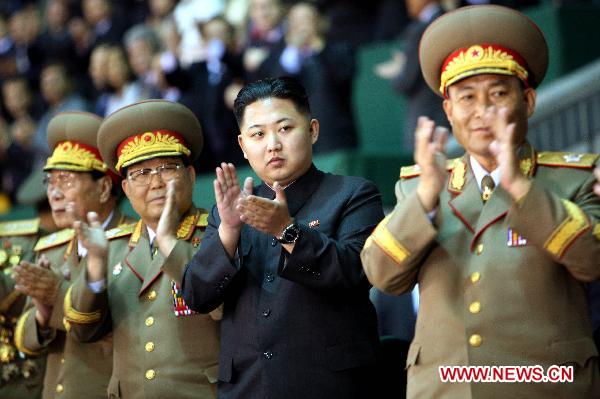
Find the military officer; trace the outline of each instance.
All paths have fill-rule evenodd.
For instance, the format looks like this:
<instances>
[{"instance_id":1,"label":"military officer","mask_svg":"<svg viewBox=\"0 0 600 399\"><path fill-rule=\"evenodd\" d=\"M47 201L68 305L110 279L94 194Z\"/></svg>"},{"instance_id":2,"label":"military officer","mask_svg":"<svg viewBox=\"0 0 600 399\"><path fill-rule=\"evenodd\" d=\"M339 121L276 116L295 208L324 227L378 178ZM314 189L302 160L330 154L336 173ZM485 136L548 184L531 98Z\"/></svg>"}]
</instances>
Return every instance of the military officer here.
<instances>
[{"instance_id":1,"label":"military officer","mask_svg":"<svg viewBox=\"0 0 600 399\"><path fill-rule=\"evenodd\" d=\"M203 139L200 124L190 110L180 104L159 100L149 100L125 107L107 117L100 128L98 146L108 165L123 177L122 187L132 206L141 218L129 234L111 241L107 260L107 243L98 235L95 215L91 215L90 226L80 224L82 240L88 246L90 257L86 274L82 274L72 286L69 300L65 305L66 316L71 326L71 333L84 342L112 331L114 343L114 366L108 397L133 398L214 398L218 367L219 329L218 314L197 314L187 307L181 293L180 284L184 267L201 242L207 222L207 212L194 206L191 198L196 173L191 165L201 151ZM125 250L113 244L125 242Z\"/></svg>"},{"instance_id":2,"label":"military officer","mask_svg":"<svg viewBox=\"0 0 600 399\"><path fill-rule=\"evenodd\" d=\"M457 140L466 150L465 156L443 164L444 134L427 118L421 118L416 131L415 166L402 169L396 188L397 204L393 212L381 222L369 238L362 253L363 266L372 284L393 295L408 292L417 282L420 290L420 305L415 334L407 359L409 398L483 398L500 397L531 398L548 397L581 398L600 397L597 355L587 310L585 283L600 278L600 240L592 234L600 219L600 199L593 195L595 154L537 152L526 142L527 120L534 112L537 86L544 77L548 61L548 48L541 30L523 14L504 7L484 5L461 8L434 21L424 33L420 46L420 61L425 79L433 91L444 97L444 109ZM439 374L441 365L466 366L541 366L545 373L550 365L572 365L575 381L566 383L443 383Z\"/></svg>"},{"instance_id":3,"label":"military officer","mask_svg":"<svg viewBox=\"0 0 600 399\"><path fill-rule=\"evenodd\" d=\"M63 304L69 281L77 277L86 266L85 250L79 243L71 226L73 221L89 211L97 212L105 229L110 229L131 221L124 217L117 208L119 195L118 187L113 186L113 180L96 147L96 136L102 119L92 114L80 112L67 112L56 115L50 122L48 128L48 143L53 152L44 166L47 195L55 222L62 230L43 237L36 244L35 249L38 265L24 262L14 268L17 288L32 297L31 305L19 319L15 334L15 344L25 354L35 354L47 349L48 353L47 366L44 381L44 398L105 398L112 367L112 344L110 336L91 345L82 345L65 334Z\"/></svg>"}]
</instances>

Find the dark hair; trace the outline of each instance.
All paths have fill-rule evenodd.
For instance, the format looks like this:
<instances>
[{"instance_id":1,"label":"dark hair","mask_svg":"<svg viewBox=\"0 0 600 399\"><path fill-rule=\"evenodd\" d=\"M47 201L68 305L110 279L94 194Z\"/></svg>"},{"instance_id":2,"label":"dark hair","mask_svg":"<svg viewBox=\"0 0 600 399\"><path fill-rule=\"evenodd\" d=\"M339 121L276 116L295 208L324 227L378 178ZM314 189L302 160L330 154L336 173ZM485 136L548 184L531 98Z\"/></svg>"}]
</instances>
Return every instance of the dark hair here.
<instances>
[{"instance_id":1,"label":"dark hair","mask_svg":"<svg viewBox=\"0 0 600 399\"><path fill-rule=\"evenodd\" d=\"M310 115L310 108L307 94L305 89L299 81L290 77L280 77L276 78L268 78L250 83L244 86L238 94L234 104L234 113L239 127L240 126L244 115L245 108L256 101L269 98L274 98L291 100L299 112Z\"/></svg>"}]
</instances>

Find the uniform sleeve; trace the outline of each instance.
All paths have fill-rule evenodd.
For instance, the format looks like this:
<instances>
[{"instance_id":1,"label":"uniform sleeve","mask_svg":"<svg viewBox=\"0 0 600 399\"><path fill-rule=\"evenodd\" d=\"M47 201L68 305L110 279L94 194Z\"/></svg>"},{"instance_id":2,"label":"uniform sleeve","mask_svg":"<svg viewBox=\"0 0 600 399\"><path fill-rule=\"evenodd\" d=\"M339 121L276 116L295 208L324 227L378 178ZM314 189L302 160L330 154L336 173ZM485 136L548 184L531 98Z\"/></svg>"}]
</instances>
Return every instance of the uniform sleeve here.
<instances>
[{"instance_id":1,"label":"uniform sleeve","mask_svg":"<svg viewBox=\"0 0 600 399\"><path fill-rule=\"evenodd\" d=\"M238 270L235 260L230 259L218 235L218 228L220 221L216 207L214 206L208 219L208 224L200 247L186 266L182 282L185 303L192 309L201 313L208 313L218 308L223 303L228 289Z\"/></svg>"},{"instance_id":2,"label":"uniform sleeve","mask_svg":"<svg viewBox=\"0 0 600 399\"><path fill-rule=\"evenodd\" d=\"M180 282L182 280L186 265L193 256L195 251L190 242L183 240L178 240L172 251L165 260L162 267L163 271L176 281Z\"/></svg>"},{"instance_id":3,"label":"uniform sleeve","mask_svg":"<svg viewBox=\"0 0 600 399\"><path fill-rule=\"evenodd\" d=\"M375 185L369 182L364 182L354 190L352 195L347 202L339 220L337 230L330 236L304 225L300 225L301 233L291 254L282 249L284 256L280 264L278 270L279 275L284 278L317 290L351 290L360 287L368 287L369 283L362 268L360 257L360 253L369 235L383 216L381 196Z\"/></svg>"},{"instance_id":4,"label":"uniform sleeve","mask_svg":"<svg viewBox=\"0 0 600 399\"><path fill-rule=\"evenodd\" d=\"M23 313L19 318L15 328L14 339L15 345L19 351L31 356L38 355L56 338L56 330L51 328L42 333L38 330L38 326L35 317L36 309L29 301L28 302Z\"/></svg>"},{"instance_id":5,"label":"uniform sleeve","mask_svg":"<svg viewBox=\"0 0 600 399\"><path fill-rule=\"evenodd\" d=\"M63 280L60 285L58 294L53 306L49 324L50 328L58 329L65 332L64 321L64 301L67 290L70 285L68 281Z\"/></svg>"},{"instance_id":6,"label":"uniform sleeve","mask_svg":"<svg viewBox=\"0 0 600 399\"><path fill-rule=\"evenodd\" d=\"M410 292L416 283L420 265L425 257L429 252L437 235L437 231L422 206L415 191L408 194L403 193L403 180L397 182L395 190L397 198L397 203L392 213L387 216L377 227L369 237L361 253L363 267L370 282L377 288L386 293L394 295Z\"/></svg>"},{"instance_id":7,"label":"uniform sleeve","mask_svg":"<svg viewBox=\"0 0 600 399\"><path fill-rule=\"evenodd\" d=\"M511 226L528 240L528 244L542 248L558 263L562 264L576 279L587 282L593 281L600 278L600 232L599 224L600 220L600 198L593 194L594 175L590 173L588 177L573 198L562 198L552 191L545 188L533 179L530 191L518 202L511 208L508 214L508 220Z\"/></svg>"},{"instance_id":8,"label":"uniform sleeve","mask_svg":"<svg viewBox=\"0 0 600 399\"><path fill-rule=\"evenodd\" d=\"M111 331L111 321L108 303L108 296L106 288L97 294L89 287L87 277L87 270L83 270L68 289L65 294L64 301L64 317L65 327L67 331L72 337L81 342L93 342L98 340Z\"/></svg>"}]
</instances>

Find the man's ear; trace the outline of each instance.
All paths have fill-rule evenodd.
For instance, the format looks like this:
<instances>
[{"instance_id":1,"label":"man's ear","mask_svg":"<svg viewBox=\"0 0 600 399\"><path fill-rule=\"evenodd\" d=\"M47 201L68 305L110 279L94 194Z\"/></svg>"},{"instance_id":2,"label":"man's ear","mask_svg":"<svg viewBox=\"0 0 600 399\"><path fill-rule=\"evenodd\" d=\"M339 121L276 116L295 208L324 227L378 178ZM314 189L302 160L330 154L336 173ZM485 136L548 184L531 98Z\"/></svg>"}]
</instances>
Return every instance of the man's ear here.
<instances>
[{"instance_id":1,"label":"man's ear","mask_svg":"<svg viewBox=\"0 0 600 399\"><path fill-rule=\"evenodd\" d=\"M190 182L191 180L192 184L195 182L196 178L196 173L194 167L191 165L190 165L186 167L186 168L188 172L190 177Z\"/></svg>"},{"instance_id":2,"label":"man's ear","mask_svg":"<svg viewBox=\"0 0 600 399\"><path fill-rule=\"evenodd\" d=\"M537 93L535 89L531 88L526 88L524 91L524 101L526 102L527 110L527 117L529 118L533 115L535 108L537 96Z\"/></svg>"},{"instance_id":3,"label":"man's ear","mask_svg":"<svg viewBox=\"0 0 600 399\"><path fill-rule=\"evenodd\" d=\"M446 98L443 102L443 108L446 115L446 117L450 125L451 127L452 125L452 117L451 119L452 111L452 104L450 100Z\"/></svg>"},{"instance_id":4,"label":"man's ear","mask_svg":"<svg viewBox=\"0 0 600 399\"><path fill-rule=\"evenodd\" d=\"M311 143L314 144L316 143L318 139L320 126L318 120L316 119L311 119L309 128L309 132L311 137Z\"/></svg>"},{"instance_id":5,"label":"man's ear","mask_svg":"<svg viewBox=\"0 0 600 399\"><path fill-rule=\"evenodd\" d=\"M244 150L243 142L243 138L242 134L240 134L236 137L238 137L238 144L241 149L243 153L244 159L248 159L245 151Z\"/></svg>"},{"instance_id":6,"label":"man's ear","mask_svg":"<svg viewBox=\"0 0 600 399\"><path fill-rule=\"evenodd\" d=\"M97 181L99 185L99 198L101 203L106 203L110 199L113 182L109 175L105 176L104 176Z\"/></svg>"}]
</instances>

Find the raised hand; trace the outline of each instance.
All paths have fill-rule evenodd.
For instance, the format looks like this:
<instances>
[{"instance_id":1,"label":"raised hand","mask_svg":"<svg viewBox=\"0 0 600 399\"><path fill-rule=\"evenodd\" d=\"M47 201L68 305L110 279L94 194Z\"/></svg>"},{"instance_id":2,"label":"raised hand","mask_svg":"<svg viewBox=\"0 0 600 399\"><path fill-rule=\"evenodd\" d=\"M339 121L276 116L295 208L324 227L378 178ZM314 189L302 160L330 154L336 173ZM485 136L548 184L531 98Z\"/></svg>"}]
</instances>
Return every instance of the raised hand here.
<instances>
[{"instance_id":1,"label":"raised hand","mask_svg":"<svg viewBox=\"0 0 600 399\"><path fill-rule=\"evenodd\" d=\"M232 257L237 246L242 225L241 214L236 208L239 200L243 197L250 195L252 192L252 178L247 178L244 184L244 190L242 191L239 184L236 170L233 164L229 163L222 163L221 166L216 168L216 178L213 183L217 207L221 221L219 227L219 236L228 254Z\"/></svg>"},{"instance_id":2,"label":"raised hand","mask_svg":"<svg viewBox=\"0 0 600 399\"><path fill-rule=\"evenodd\" d=\"M97 215L95 212L89 212L87 216L88 218L88 224L78 219L72 224L77 234L79 241L87 250L87 260L88 280L91 282L99 281L105 279L108 259L108 241Z\"/></svg>"},{"instance_id":3,"label":"raised hand","mask_svg":"<svg viewBox=\"0 0 600 399\"><path fill-rule=\"evenodd\" d=\"M164 257L168 256L177 242L176 233L181 216L176 205L175 190L175 181L172 180L167 183L167 188L166 201L157 226L157 234L156 238L159 249Z\"/></svg>"},{"instance_id":4,"label":"raised hand","mask_svg":"<svg viewBox=\"0 0 600 399\"><path fill-rule=\"evenodd\" d=\"M436 127L434 122L426 117L419 117L415 134L415 160L421 171L420 180L417 190L417 194L422 205L426 212L431 212L437 207L439 200L439 196L444 186L447 174L445 165L446 157L446 143L448 135L448 130L443 127Z\"/></svg>"},{"instance_id":5,"label":"raised hand","mask_svg":"<svg viewBox=\"0 0 600 399\"><path fill-rule=\"evenodd\" d=\"M236 208L240 213L240 219L245 223L264 233L279 237L285 228L292 223L293 220L290 215L284 190L276 181L273 186L277 196L272 200L252 195L244 197L239 200Z\"/></svg>"},{"instance_id":6,"label":"raised hand","mask_svg":"<svg viewBox=\"0 0 600 399\"><path fill-rule=\"evenodd\" d=\"M500 184L516 201L526 194L529 190L531 183L522 173L519 166L519 160L517 154L517 146L514 140L516 124L508 122L508 113L505 107L498 109L495 107L489 107L484 117L492 127L496 138L490 145L490 150L494 155L501 174Z\"/></svg>"}]
</instances>

